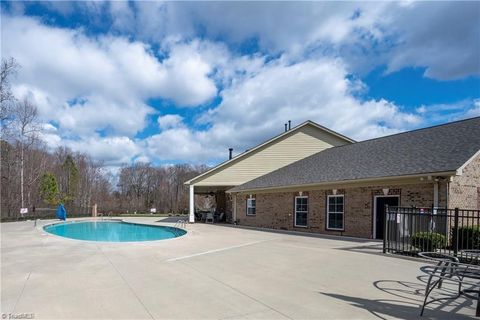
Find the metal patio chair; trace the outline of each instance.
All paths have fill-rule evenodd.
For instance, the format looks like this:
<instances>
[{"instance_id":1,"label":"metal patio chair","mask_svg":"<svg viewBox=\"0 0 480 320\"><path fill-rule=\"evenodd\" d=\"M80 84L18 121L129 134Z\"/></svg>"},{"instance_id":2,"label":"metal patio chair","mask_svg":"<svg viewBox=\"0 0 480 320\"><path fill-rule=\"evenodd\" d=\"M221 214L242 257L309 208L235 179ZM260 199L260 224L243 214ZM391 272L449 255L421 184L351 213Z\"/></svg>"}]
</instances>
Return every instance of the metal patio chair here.
<instances>
[{"instance_id":1,"label":"metal patio chair","mask_svg":"<svg viewBox=\"0 0 480 320\"><path fill-rule=\"evenodd\" d=\"M430 265L421 267L420 270L429 276L426 286L424 302L421 308L420 316L423 316L425 308L430 303L442 300L456 299L461 296L465 296L472 299L477 300L476 317L480 316L480 266L476 265L460 263L455 261L445 259L436 265ZM432 292L436 287L441 288L442 282L448 282L455 283L458 287L458 291L456 295L428 300L428 298Z\"/></svg>"},{"instance_id":2,"label":"metal patio chair","mask_svg":"<svg viewBox=\"0 0 480 320\"><path fill-rule=\"evenodd\" d=\"M417 255L425 259L430 260L437 262L437 270L441 270L441 274L445 274L446 269L445 268L449 266L453 263L457 263L460 262L458 258L447 254L444 254L436 252L421 252ZM441 288L442 284L442 283L441 279L438 283L438 288ZM428 281L430 282L433 276L434 275L430 275Z\"/></svg>"}]
</instances>

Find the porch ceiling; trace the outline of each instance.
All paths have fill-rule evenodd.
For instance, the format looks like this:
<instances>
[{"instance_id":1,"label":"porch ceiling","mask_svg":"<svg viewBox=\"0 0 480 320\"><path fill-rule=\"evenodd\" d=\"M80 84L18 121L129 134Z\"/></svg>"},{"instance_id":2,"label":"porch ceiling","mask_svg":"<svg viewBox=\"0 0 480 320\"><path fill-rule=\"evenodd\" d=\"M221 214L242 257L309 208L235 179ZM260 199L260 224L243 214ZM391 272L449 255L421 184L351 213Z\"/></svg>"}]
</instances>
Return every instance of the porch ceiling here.
<instances>
[{"instance_id":1,"label":"porch ceiling","mask_svg":"<svg viewBox=\"0 0 480 320\"><path fill-rule=\"evenodd\" d=\"M213 192L225 191L229 189L235 187L233 186L194 186L194 193L197 194L207 194Z\"/></svg>"}]
</instances>

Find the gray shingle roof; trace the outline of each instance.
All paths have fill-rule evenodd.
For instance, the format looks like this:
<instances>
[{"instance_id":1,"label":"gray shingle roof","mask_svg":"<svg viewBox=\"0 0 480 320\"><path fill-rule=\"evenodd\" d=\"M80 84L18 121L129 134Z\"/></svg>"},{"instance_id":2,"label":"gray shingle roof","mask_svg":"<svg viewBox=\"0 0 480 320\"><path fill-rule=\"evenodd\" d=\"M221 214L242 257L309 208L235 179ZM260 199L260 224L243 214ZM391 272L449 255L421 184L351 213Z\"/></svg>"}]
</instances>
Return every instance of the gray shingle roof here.
<instances>
[{"instance_id":1,"label":"gray shingle roof","mask_svg":"<svg viewBox=\"0 0 480 320\"><path fill-rule=\"evenodd\" d=\"M351 180L388 177L454 171L458 169L476 153L480 150L480 117L474 118L428 128L420 129L365 141L343 146L330 148L298 161L229 190L233 192L267 188L284 187L320 183L337 182Z\"/></svg>"}]
</instances>

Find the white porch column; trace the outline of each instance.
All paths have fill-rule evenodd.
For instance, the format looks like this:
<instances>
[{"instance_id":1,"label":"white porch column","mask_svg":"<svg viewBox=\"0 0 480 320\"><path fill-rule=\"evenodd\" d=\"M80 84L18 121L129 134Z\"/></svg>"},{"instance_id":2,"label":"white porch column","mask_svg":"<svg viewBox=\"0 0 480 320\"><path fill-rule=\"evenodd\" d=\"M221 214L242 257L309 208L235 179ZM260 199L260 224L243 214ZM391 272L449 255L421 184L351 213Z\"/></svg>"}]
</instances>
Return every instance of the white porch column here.
<instances>
[{"instance_id":1,"label":"white porch column","mask_svg":"<svg viewBox=\"0 0 480 320\"><path fill-rule=\"evenodd\" d=\"M434 213L436 214L436 209L438 208L439 204L439 184L436 180L434 183L433 205L434 209Z\"/></svg>"},{"instance_id":2,"label":"white porch column","mask_svg":"<svg viewBox=\"0 0 480 320\"><path fill-rule=\"evenodd\" d=\"M195 208L194 201L194 185L190 185L189 188L189 221L190 223L194 223L195 221L195 217L194 212Z\"/></svg>"}]
</instances>

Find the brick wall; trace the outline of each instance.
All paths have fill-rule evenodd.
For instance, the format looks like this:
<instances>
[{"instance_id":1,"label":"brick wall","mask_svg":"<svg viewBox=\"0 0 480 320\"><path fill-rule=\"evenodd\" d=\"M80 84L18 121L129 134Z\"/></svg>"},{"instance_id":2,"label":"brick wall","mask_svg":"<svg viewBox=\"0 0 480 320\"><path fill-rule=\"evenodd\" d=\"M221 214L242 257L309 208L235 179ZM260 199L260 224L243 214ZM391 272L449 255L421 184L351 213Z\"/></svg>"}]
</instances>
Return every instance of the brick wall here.
<instances>
[{"instance_id":1,"label":"brick wall","mask_svg":"<svg viewBox=\"0 0 480 320\"><path fill-rule=\"evenodd\" d=\"M480 209L479 189L480 187L480 154L464 168L462 175L453 177L453 181L450 183L449 190L449 208L453 208L457 207L463 209Z\"/></svg>"},{"instance_id":2,"label":"brick wall","mask_svg":"<svg viewBox=\"0 0 480 320\"><path fill-rule=\"evenodd\" d=\"M383 185L364 187L337 189L337 194L344 194L345 211L344 209L344 231L334 231L326 230L326 200L328 195L332 193L332 189L320 190L302 190L302 194L309 196L308 227L304 228L294 226L294 198L299 192L260 193L255 195L256 201L256 216L246 216L246 200L249 195L237 194L237 223L242 225L267 228L340 235L368 238L372 237L373 200L375 195L383 195L383 188L389 188L388 195L400 195L400 206L432 207L433 203L433 182L423 182L415 185ZM438 189L447 191L443 185Z\"/></svg>"}]
</instances>

